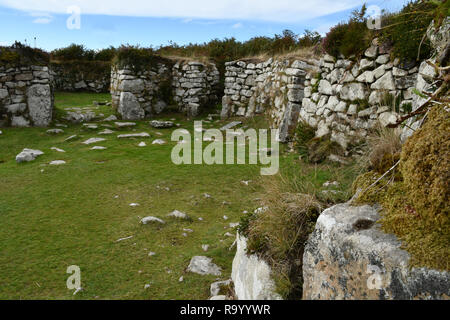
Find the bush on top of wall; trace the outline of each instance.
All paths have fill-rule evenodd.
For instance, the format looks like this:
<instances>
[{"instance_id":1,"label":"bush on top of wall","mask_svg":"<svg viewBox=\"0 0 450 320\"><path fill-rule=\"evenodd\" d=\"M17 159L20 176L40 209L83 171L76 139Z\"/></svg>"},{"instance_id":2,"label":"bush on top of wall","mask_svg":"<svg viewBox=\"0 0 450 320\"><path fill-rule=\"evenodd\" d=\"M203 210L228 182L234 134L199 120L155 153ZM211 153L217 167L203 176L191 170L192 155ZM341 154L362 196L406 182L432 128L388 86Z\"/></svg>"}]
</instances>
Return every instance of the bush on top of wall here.
<instances>
[{"instance_id":1,"label":"bush on top of wall","mask_svg":"<svg viewBox=\"0 0 450 320\"><path fill-rule=\"evenodd\" d=\"M42 50L34 48L24 45L19 42L15 42L15 44L10 47L0 47L0 65L10 66L27 65L31 64L38 65L48 65L50 57L48 53Z\"/></svg>"},{"instance_id":2,"label":"bush on top of wall","mask_svg":"<svg viewBox=\"0 0 450 320\"><path fill-rule=\"evenodd\" d=\"M117 51L113 59L113 63L119 66L119 68L130 67L136 72L142 71L145 67L155 67L159 63L170 63L170 60L162 57L156 54L152 48L142 48L138 46L122 45Z\"/></svg>"}]
</instances>

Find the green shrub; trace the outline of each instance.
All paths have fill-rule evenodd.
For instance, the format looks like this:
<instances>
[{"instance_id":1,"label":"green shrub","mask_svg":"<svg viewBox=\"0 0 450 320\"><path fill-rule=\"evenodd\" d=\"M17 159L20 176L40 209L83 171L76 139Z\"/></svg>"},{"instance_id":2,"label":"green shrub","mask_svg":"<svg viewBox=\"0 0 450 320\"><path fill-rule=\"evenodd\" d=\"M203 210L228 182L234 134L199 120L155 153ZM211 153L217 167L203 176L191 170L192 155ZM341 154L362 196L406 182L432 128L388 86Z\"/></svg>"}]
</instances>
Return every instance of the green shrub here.
<instances>
[{"instance_id":1,"label":"green shrub","mask_svg":"<svg viewBox=\"0 0 450 320\"><path fill-rule=\"evenodd\" d=\"M303 156L307 156L308 154L308 149L307 145L310 140L314 138L315 134L315 129L308 124L308 123L304 121L300 121L296 129L295 134L294 141L295 145L299 151L299 154Z\"/></svg>"},{"instance_id":2,"label":"green shrub","mask_svg":"<svg viewBox=\"0 0 450 320\"><path fill-rule=\"evenodd\" d=\"M13 66L34 64L37 65L48 65L50 58L48 53L40 49L34 48L24 45L19 42L15 42L15 44L10 47L0 47L0 64L5 65L9 65Z\"/></svg>"},{"instance_id":3,"label":"green shrub","mask_svg":"<svg viewBox=\"0 0 450 320\"><path fill-rule=\"evenodd\" d=\"M308 150L308 160L313 163L318 163L322 162L327 159L328 156L332 154L340 155L344 154L342 148L337 142L331 141L330 136L329 135L318 138L314 138L310 140L307 144Z\"/></svg>"},{"instance_id":4,"label":"green shrub","mask_svg":"<svg viewBox=\"0 0 450 320\"><path fill-rule=\"evenodd\" d=\"M157 64L162 62L168 64L170 63L170 61L159 56L155 52L152 48L142 48L138 46L123 46L118 49L112 63L116 64L121 68L125 67L129 67L136 72L143 71L144 69L153 68L157 66Z\"/></svg>"},{"instance_id":5,"label":"green shrub","mask_svg":"<svg viewBox=\"0 0 450 320\"><path fill-rule=\"evenodd\" d=\"M428 58L431 52L431 48L430 43L426 36L424 38L425 33L431 22L435 18L436 10L440 7L435 1L410 1L399 13L393 14L385 15L383 21L384 27L380 39L384 42L392 44L392 52L394 56L399 58L404 61L415 61L418 57L419 60ZM419 53L420 46L420 55Z\"/></svg>"}]
</instances>

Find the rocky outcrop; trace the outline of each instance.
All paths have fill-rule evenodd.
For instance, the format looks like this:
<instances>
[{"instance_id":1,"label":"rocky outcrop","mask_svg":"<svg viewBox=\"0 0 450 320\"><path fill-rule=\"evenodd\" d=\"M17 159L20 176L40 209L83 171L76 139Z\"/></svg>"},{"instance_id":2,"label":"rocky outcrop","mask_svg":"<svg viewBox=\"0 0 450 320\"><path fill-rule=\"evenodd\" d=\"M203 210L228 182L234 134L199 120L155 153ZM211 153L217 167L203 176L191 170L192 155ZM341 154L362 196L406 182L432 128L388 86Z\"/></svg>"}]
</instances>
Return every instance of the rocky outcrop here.
<instances>
[{"instance_id":1,"label":"rocky outcrop","mask_svg":"<svg viewBox=\"0 0 450 320\"><path fill-rule=\"evenodd\" d=\"M247 239L238 234L236 239L237 249L232 266L232 279L234 283L234 288L237 299L242 300L281 300L281 298L275 291L275 284L271 277L271 270L268 264L264 261L260 259L255 255L248 255L247 250Z\"/></svg>"},{"instance_id":2,"label":"rocky outcrop","mask_svg":"<svg viewBox=\"0 0 450 320\"><path fill-rule=\"evenodd\" d=\"M25 65L12 67L0 66L0 126L12 126L19 127L38 126L43 127L47 126L51 123L54 104L53 89L50 80L49 67L40 65Z\"/></svg>"},{"instance_id":3,"label":"rocky outcrop","mask_svg":"<svg viewBox=\"0 0 450 320\"><path fill-rule=\"evenodd\" d=\"M123 120L138 120L153 116L162 112L170 105L177 105L180 112L190 116L197 116L202 109L217 104L217 87L220 81L219 73L215 65L191 61L174 61L158 57L154 63L142 68L139 72L131 67L120 67L116 65L112 65L111 81L112 106L117 109Z\"/></svg>"},{"instance_id":4,"label":"rocky outcrop","mask_svg":"<svg viewBox=\"0 0 450 320\"><path fill-rule=\"evenodd\" d=\"M340 204L325 210L319 217L314 231L307 242L303 259L303 298L324 300L335 299L351 300L356 299L450 299L450 273L433 270L409 268L409 254L401 248L401 244L395 236L383 232L377 223L380 217L378 208L369 206L353 207L348 204Z\"/></svg>"}]
</instances>

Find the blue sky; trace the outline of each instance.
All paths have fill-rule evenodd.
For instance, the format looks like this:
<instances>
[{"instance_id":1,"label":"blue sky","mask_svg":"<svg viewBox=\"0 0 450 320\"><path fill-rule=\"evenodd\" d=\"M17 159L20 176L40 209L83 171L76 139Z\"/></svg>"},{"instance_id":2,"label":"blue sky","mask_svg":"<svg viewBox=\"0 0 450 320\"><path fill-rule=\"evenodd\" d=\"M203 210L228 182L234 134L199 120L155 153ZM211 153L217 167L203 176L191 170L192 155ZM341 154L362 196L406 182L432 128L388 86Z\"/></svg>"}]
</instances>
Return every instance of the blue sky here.
<instances>
[{"instance_id":1,"label":"blue sky","mask_svg":"<svg viewBox=\"0 0 450 320\"><path fill-rule=\"evenodd\" d=\"M305 29L315 30L323 34L332 26L341 21L346 20L352 10L360 7L365 2L356 0L312 0L308 1L292 0L152 0L143 1L132 0L0 0L0 45L10 45L16 40L33 45L35 36L38 47L49 50L66 46L72 43L84 44L87 48L96 49L124 44L139 44L143 46L157 46L167 44L171 41L181 44L206 42L215 38L234 37L240 41L247 40L255 36L272 36L287 28L301 35ZM369 0L366 4L393 11L401 8L408 0ZM71 16L67 9L74 6L81 11L79 29L69 29L66 22Z\"/></svg>"}]
</instances>

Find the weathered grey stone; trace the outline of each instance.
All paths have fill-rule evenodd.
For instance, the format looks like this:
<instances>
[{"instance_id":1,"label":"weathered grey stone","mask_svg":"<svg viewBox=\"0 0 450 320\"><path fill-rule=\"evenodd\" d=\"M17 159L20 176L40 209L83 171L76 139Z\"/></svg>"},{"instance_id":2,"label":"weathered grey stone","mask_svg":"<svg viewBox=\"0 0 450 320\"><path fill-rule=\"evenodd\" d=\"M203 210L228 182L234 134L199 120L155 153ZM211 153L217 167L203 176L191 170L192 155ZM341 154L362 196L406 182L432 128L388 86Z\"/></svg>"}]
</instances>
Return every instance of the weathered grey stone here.
<instances>
[{"instance_id":1,"label":"weathered grey stone","mask_svg":"<svg viewBox=\"0 0 450 320\"><path fill-rule=\"evenodd\" d=\"M88 145L99 142L106 141L106 139L102 138L90 138L86 140L87 141L82 142L83 144Z\"/></svg>"},{"instance_id":2,"label":"weathered grey stone","mask_svg":"<svg viewBox=\"0 0 450 320\"><path fill-rule=\"evenodd\" d=\"M167 216L170 217L181 219L190 219L188 215L186 213L176 210L175 210L167 215Z\"/></svg>"},{"instance_id":3,"label":"weathered grey stone","mask_svg":"<svg viewBox=\"0 0 450 320\"><path fill-rule=\"evenodd\" d=\"M11 126L14 127L29 127L30 125L30 121L29 121L22 116L13 116L11 119Z\"/></svg>"},{"instance_id":4,"label":"weathered grey stone","mask_svg":"<svg viewBox=\"0 0 450 320\"><path fill-rule=\"evenodd\" d=\"M144 224L144 225L155 222L162 224L166 224L165 223L162 219L155 217L151 216L147 216L149 217L145 217L140 220L140 223Z\"/></svg>"},{"instance_id":5,"label":"weathered grey stone","mask_svg":"<svg viewBox=\"0 0 450 320\"><path fill-rule=\"evenodd\" d=\"M120 91L126 92L137 93L142 93L140 92L144 91L145 85L143 80L141 79L135 79L133 80L124 80L120 83L119 88Z\"/></svg>"},{"instance_id":6,"label":"weathered grey stone","mask_svg":"<svg viewBox=\"0 0 450 320\"><path fill-rule=\"evenodd\" d=\"M221 275L221 271L220 267L219 267L213 263L211 258L203 256L194 256L191 260L189 265L186 271L196 273L202 275L212 275L219 276Z\"/></svg>"},{"instance_id":7,"label":"weathered grey stone","mask_svg":"<svg viewBox=\"0 0 450 320\"><path fill-rule=\"evenodd\" d=\"M16 156L16 161L17 163L28 162L35 160L37 157L44 154L42 151L38 150L29 149L25 148Z\"/></svg>"},{"instance_id":8,"label":"weathered grey stone","mask_svg":"<svg viewBox=\"0 0 450 320\"><path fill-rule=\"evenodd\" d=\"M346 84L342 87L340 95L341 99L353 101L360 99L364 99L366 96L366 91L363 84L359 83L348 83L350 84Z\"/></svg>"},{"instance_id":9,"label":"weathered grey stone","mask_svg":"<svg viewBox=\"0 0 450 320\"><path fill-rule=\"evenodd\" d=\"M409 268L409 254L401 248L401 244L394 235L387 234L382 231L377 223L380 218L378 208L369 206L353 207L348 204L339 204L324 211L319 217L314 231L308 239L303 258L303 300L320 299L324 300L387 299L401 300L412 299L443 299L450 296L450 273L432 270Z\"/></svg>"},{"instance_id":10,"label":"weathered grey stone","mask_svg":"<svg viewBox=\"0 0 450 320\"><path fill-rule=\"evenodd\" d=\"M124 134L119 135L116 137L120 139L127 138L149 138L150 136L150 134L146 132L141 132L143 133Z\"/></svg>"},{"instance_id":11,"label":"weathered grey stone","mask_svg":"<svg viewBox=\"0 0 450 320\"><path fill-rule=\"evenodd\" d=\"M217 296L221 293L222 287L226 287L230 285L231 283L231 278L230 280L222 281L218 281L211 284L210 289L210 293L211 297Z\"/></svg>"},{"instance_id":12,"label":"weathered grey stone","mask_svg":"<svg viewBox=\"0 0 450 320\"><path fill-rule=\"evenodd\" d=\"M170 121L162 121L154 120L150 122L150 125L154 128L161 129L166 128L170 128L175 126L174 122Z\"/></svg>"},{"instance_id":13,"label":"weathered grey stone","mask_svg":"<svg viewBox=\"0 0 450 320\"><path fill-rule=\"evenodd\" d=\"M318 89L319 93L330 95L332 95L333 94L332 89L332 87L330 83L326 80L322 79L323 80L320 80Z\"/></svg>"},{"instance_id":14,"label":"weathered grey stone","mask_svg":"<svg viewBox=\"0 0 450 320\"><path fill-rule=\"evenodd\" d=\"M118 111L121 116L123 120L139 120L145 118L145 110L141 106L136 97L133 93L127 92L121 92L120 96L120 100L119 104Z\"/></svg>"},{"instance_id":15,"label":"weathered grey stone","mask_svg":"<svg viewBox=\"0 0 450 320\"><path fill-rule=\"evenodd\" d=\"M380 78L374 83L371 85L371 89L384 90L394 90L396 89L394 79L392 73L392 71L388 71Z\"/></svg>"},{"instance_id":16,"label":"weathered grey stone","mask_svg":"<svg viewBox=\"0 0 450 320\"><path fill-rule=\"evenodd\" d=\"M62 160L56 160L52 161L48 164L51 165L61 165L66 164L66 161Z\"/></svg>"},{"instance_id":17,"label":"weathered grey stone","mask_svg":"<svg viewBox=\"0 0 450 320\"><path fill-rule=\"evenodd\" d=\"M232 278L236 295L239 300L281 300L281 297L275 291L275 284L271 276L271 270L268 264L264 261L260 259L255 255L248 255L247 248L247 239L238 235L236 241L237 249L232 266Z\"/></svg>"},{"instance_id":18,"label":"weathered grey stone","mask_svg":"<svg viewBox=\"0 0 450 320\"><path fill-rule=\"evenodd\" d=\"M27 103L29 111L29 116L35 126L43 127L48 126L52 119L53 105L52 93L49 85L35 84L27 89Z\"/></svg>"}]
</instances>

